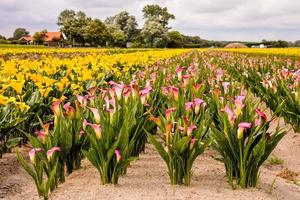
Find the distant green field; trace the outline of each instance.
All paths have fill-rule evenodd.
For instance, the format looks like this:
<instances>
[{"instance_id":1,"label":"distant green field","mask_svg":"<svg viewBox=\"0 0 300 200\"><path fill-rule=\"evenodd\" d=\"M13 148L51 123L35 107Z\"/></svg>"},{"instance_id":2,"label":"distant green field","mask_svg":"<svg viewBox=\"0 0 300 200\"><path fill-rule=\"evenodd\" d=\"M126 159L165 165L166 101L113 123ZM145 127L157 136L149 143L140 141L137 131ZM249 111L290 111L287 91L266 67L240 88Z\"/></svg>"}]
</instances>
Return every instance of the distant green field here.
<instances>
[{"instance_id":1,"label":"distant green field","mask_svg":"<svg viewBox=\"0 0 300 200\"><path fill-rule=\"evenodd\" d=\"M46 48L45 46L41 45L26 45L12 44L0 44L0 48Z\"/></svg>"}]
</instances>

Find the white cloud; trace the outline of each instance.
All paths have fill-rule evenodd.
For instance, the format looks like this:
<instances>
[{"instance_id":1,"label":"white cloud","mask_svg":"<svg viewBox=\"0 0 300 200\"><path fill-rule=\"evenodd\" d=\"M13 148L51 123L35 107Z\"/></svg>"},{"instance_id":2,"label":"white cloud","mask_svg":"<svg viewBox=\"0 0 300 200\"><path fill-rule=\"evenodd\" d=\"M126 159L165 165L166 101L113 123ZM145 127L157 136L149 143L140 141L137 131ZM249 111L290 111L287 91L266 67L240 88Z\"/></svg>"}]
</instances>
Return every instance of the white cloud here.
<instances>
[{"instance_id":1,"label":"white cloud","mask_svg":"<svg viewBox=\"0 0 300 200\"><path fill-rule=\"evenodd\" d=\"M83 10L87 15L99 18L103 20L107 17L115 14L121 11L126 10L137 17L140 27L143 23L142 12L143 5L155 3L168 7L169 11L176 15L176 20L171 22L171 26L185 34L194 35L198 35L203 38L219 40L260 40L265 38L270 39L278 39L293 40L300 39L300 0L294 0L285 1L281 0L150 0L133 0L129 1L119 0L91 0L87 1L77 0L54 0L50 1L36 0L1 0L0 13L0 34L11 35L15 28L20 27L24 27L33 32L46 28L49 30L57 30L56 19L59 13L64 9L68 9Z\"/></svg>"}]
</instances>

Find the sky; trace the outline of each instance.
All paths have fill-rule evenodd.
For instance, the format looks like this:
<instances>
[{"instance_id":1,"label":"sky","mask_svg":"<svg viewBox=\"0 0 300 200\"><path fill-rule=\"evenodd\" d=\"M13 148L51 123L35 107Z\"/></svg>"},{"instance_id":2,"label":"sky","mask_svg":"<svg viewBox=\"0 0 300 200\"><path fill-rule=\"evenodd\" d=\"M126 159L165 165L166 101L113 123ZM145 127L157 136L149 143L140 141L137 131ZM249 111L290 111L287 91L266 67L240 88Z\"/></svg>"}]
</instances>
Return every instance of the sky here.
<instances>
[{"instance_id":1,"label":"sky","mask_svg":"<svg viewBox=\"0 0 300 200\"><path fill-rule=\"evenodd\" d=\"M112 16L121 11L125 10L136 17L140 28L142 27L144 22L142 14L142 8L148 4L158 4L162 6L167 6L169 12L175 15L176 19L170 22L170 26L174 29L186 35L197 35L204 39L217 40L248 41L261 41L262 39L275 40L281 39L291 41L300 40L300 0L129 0L45 0L0 0L0 34L8 37L12 36L13 31L18 27L24 27L32 33L45 29L52 31L58 31L56 23L57 17L62 10L67 9L82 10L89 16L103 20L108 16Z\"/></svg>"}]
</instances>

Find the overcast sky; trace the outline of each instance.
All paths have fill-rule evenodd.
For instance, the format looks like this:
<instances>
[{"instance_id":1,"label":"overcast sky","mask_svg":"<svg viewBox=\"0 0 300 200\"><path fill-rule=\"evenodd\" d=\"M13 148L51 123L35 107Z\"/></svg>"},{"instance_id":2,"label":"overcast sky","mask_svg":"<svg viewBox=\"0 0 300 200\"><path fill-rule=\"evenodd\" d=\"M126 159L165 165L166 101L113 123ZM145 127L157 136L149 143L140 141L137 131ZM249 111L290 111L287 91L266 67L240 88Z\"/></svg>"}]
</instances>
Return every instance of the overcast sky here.
<instances>
[{"instance_id":1,"label":"overcast sky","mask_svg":"<svg viewBox=\"0 0 300 200\"><path fill-rule=\"evenodd\" d=\"M0 34L7 36L11 36L16 27L24 27L32 33L45 29L49 31L57 31L56 19L58 15L62 10L67 9L82 10L89 16L103 20L107 17L115 14L121 11L126 10L136 16L140 28L143 24L143 20L141 11L144 5L155 3L163 6L167 6L170 12L176 16L176 20L172 21L170 24L173 28L187 35L197 35L204 39L223 40L236 40L259 41L263 39L282 39L292 41L300 39L300 0L152 0L68 0L0 0Z\"/></svg>"}]
</instances>

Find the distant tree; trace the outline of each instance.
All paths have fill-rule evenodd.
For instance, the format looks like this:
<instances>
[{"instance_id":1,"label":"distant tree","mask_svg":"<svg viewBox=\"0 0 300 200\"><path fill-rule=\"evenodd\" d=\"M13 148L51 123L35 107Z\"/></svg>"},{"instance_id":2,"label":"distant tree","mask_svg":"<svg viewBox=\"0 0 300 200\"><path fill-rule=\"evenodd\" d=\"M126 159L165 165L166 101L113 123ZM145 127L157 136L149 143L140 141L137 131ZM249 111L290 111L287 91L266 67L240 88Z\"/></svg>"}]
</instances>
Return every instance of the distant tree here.
<instances>
[{"instance_id":1,"label":"distant tree","mask_svg":"<svg viewBox=\"0 0 300 200\"><path fill-rule=\"evenodd\" d=\"M0 40L6 40L6 37L2 35L0 35Z\"/></svg>"},{"instance_id":2,"label":"distant tree","mask_svg":"<svg viewBox=\"0 0 300 200\"><path fill-rule=\"evenodd\" d=\"M294 42L294 46L296 47L300 47L300 40L298 40Z\"/></svg>"},{"instance_id":3,"label":"distant tree","mask_svg":"<svg viewBox=\"0 0 300 200\"><path fill-rule=\"evenodd\" d=\"M148 20L153 20L153 19L161 23L163 27L167 27L169 20L174 19L175 19L175 16L173 14L169 13L167 7L165 7L163 8L158 5L146 5L142 10L144 18Z\"/></svg>"},{"instance_id":4,"label":"distant tree","mask_svg":"<svg viewBox=\"0 0 300 200\"><path fill-rule=\"evenodd\" d=\"M87 22L87 25L85 26L83 36L85 41L89 43L90 45L95 46L103 46L105 45L108 38L109 38L109 34L107 29L104 23L98 19L94 19Z\"/></svg>"},{"instance_id":5,"label":"distant tree","mask_svg":"<svg viewBox=\"0 0 300 200\"><path fill-rule=\"evenodd\" d=\"M40 45L43 44L45 36L47 32L47 30L43 30L39 32L36 32L33 36L33 40L35 43Z\"/></svg>"},{"instance_id":6,"label":"distant tree","mask_svg":"<svg viewBox=\"0 0 300 200\"><path fill-rule=\"evenodd\" d=\"M110 34L110 36L107 42L109 46L125 47L126 45L126 36L124 32L118 28L115 28L117 27L111 25L107 25L107 29Z\"/></svg>"},{"instance_id":7,"label":"distant tree","mask_svg":"<svg viewBox=\"0 0 300 200\"><path fill-rule=\"evenodd\" d=\"M175 48L183 47L184 38L183 38L182 34L179 33L181 32L175 31L172 31L168 32L168 39L169 39L168 43L168 47Z\"/></svg>"},{"instance_id":8,"label":"distant tree","mask_svg":"<svg viewBox=\"0 0 300 200\"><path fill-rule=\"evenodd\" d=\"M22 37L27 35L30 33L24 28L18 28L14 31L13 35L13 39L16 40L18 40Z\"/></svg>"},{"instance_id":9,"label":"distant tree","mask_svg":"<svg viewBox=\"0 0 300 200\"><path fill-rule=\"evenodd\" d=\"M134 35L136 35L137 29L137 24L135 16L131 15L126 11L123 11L114 16L108 17L105 21L106 24L112 26L117 29L121 30L125 34L126 40L126 41L130 41L132 40Z\"/></svg>"},{"instance_id":10,"label":"distant tree","mask_svg":"<svg viewBox=\"0 0 300 200\"><path fill-rule=\"evenodd\" d=\"M78 43L82 44L83 45L85 44L84 37L84 28L91 19L92 18L87 17L85 13L81 11L78 11L77 13L73 10L63 10L59 15L57 20L57 24L59 27L60 31L64 33L65 34L67 38L69 43L74 45Z\"/></svg>"},{"instance_id":11,"label":"distant tree","mask_svg":"<svg viewBox=\"0 0 300 200\"><path fill-rule=\"evenodd\" d=\"M147 47L165 47L167 43L168 39L167 35L167 31L165 27L158 21L154 20L147 20L144 25L141 31L141 33L144 39L144 41ZM162 45L164 44L165 46Z\"/></svg>"}]
</instances>

